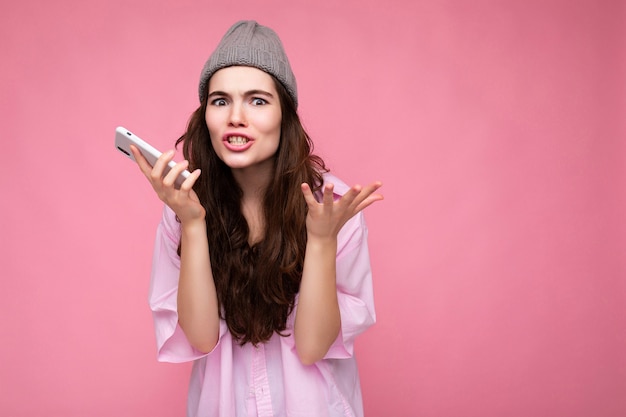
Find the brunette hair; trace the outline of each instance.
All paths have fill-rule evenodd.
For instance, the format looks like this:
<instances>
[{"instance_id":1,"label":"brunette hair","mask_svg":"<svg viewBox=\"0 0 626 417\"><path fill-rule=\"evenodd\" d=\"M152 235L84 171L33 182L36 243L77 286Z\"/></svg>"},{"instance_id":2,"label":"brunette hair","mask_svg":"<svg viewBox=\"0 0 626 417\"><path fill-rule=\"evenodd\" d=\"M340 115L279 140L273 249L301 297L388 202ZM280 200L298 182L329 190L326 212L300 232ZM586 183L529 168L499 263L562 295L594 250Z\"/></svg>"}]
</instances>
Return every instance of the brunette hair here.
<instances>
[{"instance_id":1,"label":"brunette hair","mask_svg":"<svg viewBox=\"0 0 626 417\"><path fill-rule=\"evenodd\" d=\"M283 337L289 314L293 311L295 299L300 287L307 239L306 224L307 206L299 186L306 181L314 192L319 190L322 184L322 173L327 171L323 160L312 153L313 143L301 124L294 102L284 86L272 76L278 93L282 114L280 142L274 160L274 172L265 192L263 203L264 233L262 241L249 246L249 228L241 210L242 191L235 180L230 169L214 152L205 119L208 91L204 91L200 107L192 114L185 134L176 141L176 145L182 142L184 157L190 161L191 169L202 168L202 174L195 183L194 190L206 211L206 222L212 272L215 283L221 318L225 320L231 333L242 345L249 342L255 345L269 340L275 331Z\"/></svg>"}]
</instances>

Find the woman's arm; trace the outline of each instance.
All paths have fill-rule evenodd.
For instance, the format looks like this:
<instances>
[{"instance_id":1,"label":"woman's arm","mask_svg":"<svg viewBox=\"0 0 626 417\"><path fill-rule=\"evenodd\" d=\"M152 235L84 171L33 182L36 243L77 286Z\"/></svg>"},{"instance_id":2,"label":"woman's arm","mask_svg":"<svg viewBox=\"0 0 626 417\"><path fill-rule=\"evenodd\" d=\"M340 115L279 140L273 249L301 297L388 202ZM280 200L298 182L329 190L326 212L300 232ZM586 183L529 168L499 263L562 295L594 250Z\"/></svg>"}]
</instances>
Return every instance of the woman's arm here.
<instances>
[{"instance_id":1,"label":"woman's arm","mask_svg":"<svg viewBox=\"0 0 626 417\"><path fill-rule=\"evenodd\" d=\"M359 185L354 186L338 201L333 201L333 184L327 184L324 188L322 204L317 202L307 184L302 184L302 191L309 209L307 217L307 232L308 240L305 254L304 267L294 325L294 335L297 353L302 363L306 365L312 364L324 357L337 337L341 327L341 320L337 298L336 273L337 235L345 223L356 214L376 201L382 200L382 195L373 193L383 184L376 182L362 189Z\"/></svg>"},{"instance_id":2,"label":"woman's arm","mask_svg":"<svg viewBox=\"0 0 626 417\"><path fill-rule=\"evenodd\" d=\"M310 235L307 242L303 271L294 326L295 343L299 358L303 364L309 365L323 358L338 335L341 325L341 321L337 297L336 278L336 263L337 237L325 239Z\"/></svg>"},{"instance_id":3,"label":"woman's arm","mask_svg":"<svg viewBox=\"0 0 626 417\"><path fill-rule=\"evenodd\" d=\"M204 218L198 221L183 223L181 233L181 264L178 287L177 304L180 325L191 345L198 350L204 353L211 352L217 343L219 332L219 316L217 296L211 269L208 243Z\"/></svg>"},{"instance_id":4,"label":"woman's arm","mask_svg":"<svg viewBox=\"0 0 626 417\"><path fill-rule=\"evenodd\" d=\"M178 321L190 344L196 349L204 353L209 352L216 346L219 334L219 312L216 292L211 269L205 219L205 211L192 187L200 174L200 170L195 170L183 183L179 190L174 187L175 178L189 165L187 160L176 164L167 175L163 176L164 168L174 156L174 151L165 152L152 167L135 147L131 145L131 150L141 170L148 179L160 199L174 211L181 223L181 258L177 300Z\"/></svg>"}]
</instances>

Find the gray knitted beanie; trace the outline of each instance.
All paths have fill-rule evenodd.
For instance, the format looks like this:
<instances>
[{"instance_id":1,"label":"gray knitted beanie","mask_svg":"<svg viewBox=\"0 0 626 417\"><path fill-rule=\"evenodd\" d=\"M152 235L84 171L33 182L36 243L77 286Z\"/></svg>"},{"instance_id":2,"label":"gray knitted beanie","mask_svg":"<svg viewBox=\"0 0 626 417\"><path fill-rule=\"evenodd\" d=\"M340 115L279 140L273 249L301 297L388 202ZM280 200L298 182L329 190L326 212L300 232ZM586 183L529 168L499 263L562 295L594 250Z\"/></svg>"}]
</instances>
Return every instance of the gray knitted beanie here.
<instances>
[{"instance_id":1,"label":"gray knitted beanie","mask_svg":"<svg viewBox=\"0 0 626 417\"><path fill-rule=\"evenodd\" d=\"M296 79L293 73L279 37L273 30L254 21L238 21L226 33L215 50L205 64L201 73L199 88L199 96L201 101L211 76L220 69L231 66L248 66L257 68L272 75L282 83L295 103L296 109L298 104Z\"/></svg>"}]
</instances>

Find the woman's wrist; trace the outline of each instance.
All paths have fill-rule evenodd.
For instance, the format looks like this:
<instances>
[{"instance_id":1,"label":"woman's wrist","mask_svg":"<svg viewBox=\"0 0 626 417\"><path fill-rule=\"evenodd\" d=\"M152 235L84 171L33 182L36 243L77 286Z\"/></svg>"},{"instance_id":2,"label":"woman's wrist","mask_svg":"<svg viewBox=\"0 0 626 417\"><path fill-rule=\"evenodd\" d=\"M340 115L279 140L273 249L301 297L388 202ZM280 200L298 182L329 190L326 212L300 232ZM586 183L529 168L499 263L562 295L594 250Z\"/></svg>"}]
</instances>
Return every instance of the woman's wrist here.
<instances>
[{"instance_id":1,"label":"woman's wrist","mask_svg":"<svg viewBox=\"0 0 626 417\"><path fill-rule=\"evenodd\" d=\"M188 236L193 236L200 233L200 236L206 236L206 224L204 218L197 218L195 219L191 219L183 221L181 219L181 225L182 233Z\"/></svg>"},{"instance_id":2,"label":"woman's wrist","mask_svg":"<svg viewBox=\"0 0 626 417\"><path fill-rule=\"evenodd\" d=\"M314 248L322 248L337 247L337 236L323 236L325 237L314 235L308 235L307 240L307 246Z\"/></svg>"}]
</instances>

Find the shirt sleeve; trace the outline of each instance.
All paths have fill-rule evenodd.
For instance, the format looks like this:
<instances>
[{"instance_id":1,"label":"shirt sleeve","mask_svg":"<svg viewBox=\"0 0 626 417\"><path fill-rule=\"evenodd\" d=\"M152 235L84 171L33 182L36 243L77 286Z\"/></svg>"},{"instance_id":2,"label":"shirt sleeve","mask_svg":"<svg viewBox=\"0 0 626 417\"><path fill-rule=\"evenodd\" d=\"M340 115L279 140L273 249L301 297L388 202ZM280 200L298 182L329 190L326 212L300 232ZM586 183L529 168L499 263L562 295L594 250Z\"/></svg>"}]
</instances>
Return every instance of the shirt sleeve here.
<instances>
[{"instance_id":1,"label":"shirt sleeve","mask_svg":"<svg viewBox=\"0 0 626 417\"><path fill-rule=\"evenodd\" d=\"M341 328L339 336L331 346L324 359L339 359L351 357L353 353L355 338L376 322L373 292L372 278L367 240L367 229L362 211L356 215L345 224L338 236L338 248L336 262L336 277L338 301L341 317Z\"/></svg>"},{"instance_id":2,"label":"shirt sleeve","mask_svg":"<svg viewBox=\"0 0 626 417\"><path fill-rule=\"evenodd\" d=\"M207 355L197 350L189 343L178 322L177 303L177 296L180 267L180 258L177 253L178 246L180 239L180 224L177 220L174 212L165 205L162 219L157 229L153 257L149 296L149 305L152 312L157 346L157 360L164 362L184 362L194 360ZM225 324L220 321L220 340L227 329Z\"/></svg>"}]
</instances>

